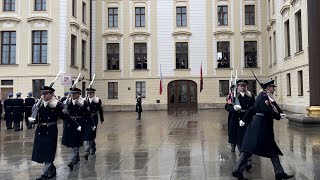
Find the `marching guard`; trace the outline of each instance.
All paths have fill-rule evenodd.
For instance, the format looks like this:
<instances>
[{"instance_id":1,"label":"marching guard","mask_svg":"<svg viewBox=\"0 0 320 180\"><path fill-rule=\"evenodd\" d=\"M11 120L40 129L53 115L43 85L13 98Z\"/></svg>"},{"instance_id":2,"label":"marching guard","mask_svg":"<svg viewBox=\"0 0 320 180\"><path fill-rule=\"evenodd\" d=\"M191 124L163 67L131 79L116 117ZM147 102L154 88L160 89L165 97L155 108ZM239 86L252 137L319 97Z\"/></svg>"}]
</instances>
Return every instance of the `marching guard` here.
<instances>
[{"instance_id":1,"label":"marching guard","mask_svg":"<svg viewBox=\"0 0 320 180\"><path fill-rule=\"evenodd\" d=\"M13 121L12 106L13 95L14 94L10 93L9 92L8 97L4 102L4 106L5 116L4 118L6 122L7 129L13 129L12 125Z\"/></svg>"},{"instance_id":2,"label":"marching guard","mask_svg":"<svg viewBox=\"0 0 320 180\"><path fill-rule=\"evenodd\" d=\"M227 123L228 129L228 141L231 145L231 152L235 152L235 147L237 145L230 142L230 137L232 132L230 130L230 124L232 117L233 110L232 109L232 102L234 90L235 85L232 85L230 88L230 92L227 97L226 99L225 110L228 111L228 125Z\"/></svg>"},{"instance_id":3,"label":"marching guard","mask_svg":"<svg viewBox=\"0 0 320 180\"><path fill-rule=\"evenodd\" d=\"M88 130L85 130L85 135L84 140L86 141L85 144L85 159L87 160L91 149L91 154L95 154L96 150L96 145L95 141L99 117L100 117L100 119L101 125L104 121L104 119L102 107L102 102L95 94L96 89L89 87L85 90L87 90L88 96L87 95L88 109L89 113L87 118L86 118L88 122Z\"/></svg>"},{"instance_id":4,"label":"marching guard","mask_svg":"<svg viewBox=\"0 0 320 180\"><path fill-rule=\"evenodd\" d=\"M72 95L64 102L64 106L63 113L65 114L66 118L64 118L62 144L69 148L71 148L70 157L70 161L68 165L71 171L72 170L73 170L74 165L78 163L80 160L79 149L83 144L83 135L81 127L83 126L84 120L87 114L87 104L85 101L85 99L80 96L81 91L79 88L72 87L70 90L69 94Z\"/></svg>"},{"instance_id":5,"label":"marching guard","mask_svg":"<svg viewBox=\"0 0 320 180\"><path fill-rule=\"evenodd\" d=\"M32 112L32 108L35 103L35 97L34 99L33 94L34 93L30 92L29 91L28 96L25 100L25 120L27 128L30 129L32 128L32 124L30 123L29 122L28 118L30 117Z\"/></svg>"},{"instance_id":6,"label":"marching guard","mask_svg":"<svg viewBox=\"0 0 320 180\"><path fill-rule=\"evenodd\" d=\"M141 93L137 93L137 97L136 108L136 112L138 113L138 117L137 120L141 120L142 106L142 98L140 94Z\"/></svg>"},{"instance_id":7,"label":"marching guard","mask_svg":"<svg viewBox=\"0 0 320 180\"><path fill-rule=\"evenodd\" d=\"M13 117L14 127L15 131L19 131L23 129L23 125L22 125L21 127L20 122L23 124L24 110L24 101L21 97L22 92L18 92L17 94L16 92L16 98L11 101Z\"/></svg>"},{"instance_id":8,"label":"marching guard","mask_svg":"<svg viewBox=\"0 0 320 180\"><path fill-rule=\"evenodd\" d=\"M247 165L248 160L253 154L271 159L274 168L275 176L276 180L289 179L293 177L293 175L289 175L285 173L279 159L279 155L283 155L276 143L274 138L273 125L273 119L279 120L284 119L286 115L276 110L268 94L273 94L275 90L274 80L261 84L263 90L257 97L253 107L248 111L243 120L245 124L250 120L252 116L247 114L254 114L254 116L250 123L248 123L248 126L244 136L241 148L241 153L240 157L235 166L232 172L232 175L240 180L244 180L243 172Z\"/></svg>"},{"instance_id":9,"label":"marching guard","mask_svg":"<svg viewBox=\"0 0 320 180\"><path fill-rule=\"evenodd\" d=\"M38 111L36 119L29 118L29 123L38 123L35 133L34 146L33 144L32 161L39 163L44 163L43 174L36 180L41 180L48 179L52 178L56 176L56 168L53 162L54 162L57 146L58 130L57 126L57 122L62 112L62 108L63 108L61 103L55 99L53 95L55 90L52 87L44 86L41 89L41 93L42 95L40 101L34 106L38 106Z\"/></svg>"}]
</instances>

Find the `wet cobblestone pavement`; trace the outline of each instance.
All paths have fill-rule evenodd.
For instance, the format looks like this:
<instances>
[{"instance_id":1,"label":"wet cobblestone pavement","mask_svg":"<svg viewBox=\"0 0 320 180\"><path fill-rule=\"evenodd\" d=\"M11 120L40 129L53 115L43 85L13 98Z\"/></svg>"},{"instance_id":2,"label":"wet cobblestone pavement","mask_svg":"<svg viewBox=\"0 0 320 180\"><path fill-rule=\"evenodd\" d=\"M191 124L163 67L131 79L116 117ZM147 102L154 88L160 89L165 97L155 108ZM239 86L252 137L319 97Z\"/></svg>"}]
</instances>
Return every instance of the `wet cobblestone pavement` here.
<instances>
[{"instance_id":1,"label":"wet cobblestone pavement","mask_svg":"<svg viewBox=\"0 0 320 180\"><path fill-rule=\"evenodd\" d=\"M96 155L90 156L87 162L82 155L80 163L75 166L73 172L67 168L69 149L61 145L62 126L60 121L57 155L54 163L57 168L57 177L52 179L85 179L89 180L100 179L106 180L121 179L127 180L190 179L199 180L234 179L231 175L232 169L238 157L238 152L231 153L230 146L227 142L227 112L223 110L205 110L196 112L183 111L170 113L166 111L143 112L141 121L136 120L136 112L119 112L105 113L105 121L103 125L99 125L98 130ZM285 156L279 157L286 172L294 174L296 179L320 179L320 128L301 128L289 125L287 120L275 122L275 139ZM34 133L34 129L30 130L25 128L19 132L6 129L4 120L1 124L0 151L0 180L19 179L20 180L35 179L41 175L43 166L31 161L31 157ZM272 165L269 159L253 156L253 169L244 175L250 179L274 179L274 175ZM80 151L83 155L83 146Z\"/></svg>"}]
</instances>

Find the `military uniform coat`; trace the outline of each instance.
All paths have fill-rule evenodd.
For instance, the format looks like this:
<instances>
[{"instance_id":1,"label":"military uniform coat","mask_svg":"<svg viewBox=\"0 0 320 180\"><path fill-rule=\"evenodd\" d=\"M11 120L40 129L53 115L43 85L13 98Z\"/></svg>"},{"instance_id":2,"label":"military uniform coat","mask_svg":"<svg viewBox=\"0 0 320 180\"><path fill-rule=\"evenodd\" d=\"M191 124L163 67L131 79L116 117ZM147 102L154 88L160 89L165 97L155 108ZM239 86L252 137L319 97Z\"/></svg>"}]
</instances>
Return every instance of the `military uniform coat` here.
<instances>
[{"instance_id":1,"label":"military uniform coat","mask_svg":"<svg viewBox=\"0 0 320 180\"><path fill-rule=\"evenodd\" d=\"M137 99L136 108L136 112L142 112L141 98L139 98Z\"/></svg>"},{"instance_id":2,"label":"military uniform coat","mask_svg":"<svg viewBox=\"0 0 320 180\"><path fill-rule=\"evenodd\" d=\"M73 104L71 98L70 99L67 103L67 109L69 112L70 116L66 115L63 115L64 118L63 129L62 144L70 148L78 147L83 145L83 133L85 130L84 126L83 128L84 118L87 114L87 103L86 103L84 98L80 97L77 100L75 104ZM82 128L80 132L77 130L78 126L79 124ZM81 117L79 118L71 118L73 117Z\"/></svg>"},{"instance_id":3,"label":"military uniform coat","mask_svg":"<svg viewBox=\"0 0 320 180\"><path fill-rule=\"evenodd\" d=\"M27 121L29 116L30 117L32 113L32 108L35 103L35 99L32 97L28 97L30 98L26 98L25 101L25 118Z\"/></svg>"},{"instance_id":4,"label":"military uniform coat","mask_svg":"<svg viewBox=\"0 0 320 180\"><path fill-rule=\"evenodd\" d=\"M264 115L264 116L259 115L255 115L249 124L245 133L241 148L241 151L265 157L270 158L274 155L283 155L276 143L274 139L273 123L273 119L281 120L280 114L274 111L272 106L270 104L268 96L266 92L261 92L256 99L255 103L252 109L247 113L246 117L250 118L253 113L260 113ZM245 117L245 122L249 121ZM267 106L266 102L269 102Z\"/></svg>"},{"instance_id":5,"label":"military uniform coat","mask_svg":"<svg viewBox=\"0 0 320 180\"><path fill-rule=\"evenodd\" d=\"M98 121L100 116L100 121L103 122L104 120L103 112L102 107L102 102L98 97L94 96L91 102L90 101L88 98L88 102L89 110L88 117L85 119L88 119L88 127L85 129L91 129L91 130L85 131L89 133L85 133L84 140L89 141L94 140L96 137L96 133L97 129L93 131L92 130L91 128L93 126L98 126Z\"/></svg>"},{"instance_id":6,"label":"military uniform coat","mask_svg":"<svg viewBox=\"0 0 320 180\"><path fill-rule=\"evenodd\" d=\"M35 132L35 137L33 147L32 157L32 161L34 161L40 163L49 162L53 162L55 157L56 152L57 144L58 131L57 124L49 125L43 125L40 123L57 123L59 117L62 112L62 104L55 99L53 98L47 103L49 104L45 107L42 102L38 111L37 119L36 123L38 123L38 125Z\"/></svg>"},{"instance_id":7,"label":"military uniform coat","mask_svg":"<svg viewBox=\"0 0 320 180\"><path fill-rule=\"evenodd\" d=\"M240 120L242 120L248 110L253 106L255 101L255 97L248 91L246 91L243 97L239 92L239 95L237 97L239 101L241 108L241 110L239 111L235 111L233 107L233 105L229 104L228 107L229 112L232 112L232 116L230 124L230 130L229 139L230 143L238 145L239 148L241 148L242 141L248 125L250 123L246 123L242 128L239 124Z\"/></svg>"},{"instance_id":8,"label":"military uniform coat","mask_svg":"<svg viewBox=\"0 0 320 180\"><path fill-rule=\"evenodd\" d=\"M12 98L8 98L4 101L4 105L5 117L4 117L6 121L12 121L12 116L13 118L12 113Z\"/></svg>"},{"instance_id":9,"label":"military uniform coat","mask_svg":"<svg viewBox=\"0 0 320 180\"><path fill-rule=\"evenodd\" d=\"M14 98L16 99L12 99L11 102L12 107L13 119L14 122L17 123L23 120L24 114L24 100L20 98Z\"/></svg>"}]
</instances>

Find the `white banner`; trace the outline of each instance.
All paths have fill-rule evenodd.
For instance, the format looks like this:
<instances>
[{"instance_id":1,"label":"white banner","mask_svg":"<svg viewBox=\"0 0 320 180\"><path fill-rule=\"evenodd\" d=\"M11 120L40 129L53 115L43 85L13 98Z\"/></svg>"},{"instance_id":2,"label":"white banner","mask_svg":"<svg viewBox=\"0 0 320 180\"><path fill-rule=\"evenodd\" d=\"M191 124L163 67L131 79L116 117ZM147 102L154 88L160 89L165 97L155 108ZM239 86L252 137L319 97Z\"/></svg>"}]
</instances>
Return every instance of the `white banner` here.
<instances>
[{"instance_id":1,"label":"white banner","mask_svg":"<svg viewBox=\"0 0 320 180\"><path fill-rule=\"evenodd\" d=\"M70 74L67 73L61 74L60 78L61 76L61 84L64 86L71 86L72 84L72 78Z\"/></svg>"}]
</instances>

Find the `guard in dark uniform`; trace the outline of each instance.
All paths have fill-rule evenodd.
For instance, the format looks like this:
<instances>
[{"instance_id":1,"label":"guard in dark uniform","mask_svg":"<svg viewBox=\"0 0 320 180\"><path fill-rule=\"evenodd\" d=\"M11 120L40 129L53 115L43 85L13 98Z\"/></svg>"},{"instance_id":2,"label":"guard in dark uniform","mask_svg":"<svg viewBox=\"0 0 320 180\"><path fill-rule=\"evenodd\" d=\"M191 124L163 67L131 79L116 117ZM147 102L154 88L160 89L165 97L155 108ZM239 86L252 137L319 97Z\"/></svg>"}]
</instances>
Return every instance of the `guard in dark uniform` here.
<instances>
[{"instance_id":1,"label":"guard in dark uniform","mask_svg":"<svg viewBox=\"0 0 320 180\"><path fill-rule=\"evenodd\" d=\"M29 91L28 96L25 100L25 120L27 128L30 129L32 128L32 124L30 123L29 122L28 118L30 117L32 112L32 108L35 103L35 98L31 96L33 95L31 91L30 93Z\"/></svg>"},{"instance_id":2,"label":"guard in dark uniform","mask_svg":"<svg viewBox=\"0 0 320 180\"><path fill-rule=\"evenodd\" d=\"M248 126L244 136L241 148L241 155L234 168L232 174L235 177L242 180L244 179L243 172L247 165L248 160L253 154L271 159L274 168L275 176L276 180L289 179L293 177L293 175L289 175L285 173L280 163L279 155L283 155L276 143L274 138L273 125L273 119L279 120L286 117L285 114L281 113L275 111L275 108L269 98L268 93L273 94L275 90L274 80L269 81L269 82L262 84L263 90L257 97L253 107L247 113L245 118L243 119L244 123L245 123L251 120L246 120L247 114L254 112L255 114L253 118L249 124L248 122Z\"/></svg>"},{"instance_id":3,"label":"guard in dark uniform","mask_svg":"<svg viewBox=\"0 0 320 180\"><path fill-rule=\"evenodd\" d=\"M230 138L230 133L233 133L230 130L230 124L232 116L232 114L233 110L229 108L233 108L232 106L232 102L233 98L234 86L236 85L232 85L230 88L230 92L227 97L226 99L225 110L227 110L229 112L228 115L228 141L231 141L229 140ZM235 152L235 148L236 144L232 144L231 142L231 152ZM229 105L230 103L231 105Z\"/></svg>"},{"instance_id":4,"label":"guard in dark uniform","mask_svg":"<svg viewBox=\"0 0 320 180\"><path fill-rule=\"evenodd\" d=\"M137 93L137 97L136 108L136 112L138 113L138 117L137 120L141 120L142 106L142 99L140 93Z\"/></svg>"},{"instance_id":5,"label":"guard in dark uniform","mask_svg":"<svg viewBox=\"0 0 320 180\"><path fill-rule=\"evenodd\" d=\"M59 101L63 103L68 97L69 92L64 92L64 97L60 98L62 99Z\"/></svg>"},{"instance_id":6,"label":"guard in dark uniform","mask_svg":"<svg viewBox=\"0 0 320 180\"><path fill-rule=\"evenodd\" d=\"M68 165L71 171L72 169L73 171L73 166L79 162L80 160L79 152L79 148L83 145L83 135L81 127L82 127L84 122L84 118L87 114L88 112L87 108L88 108L87 102L86 104L85 99L80 96L81 90L77 88L70 88L70 91L71 97L67 99L64 103L64 107L63 112L67 117L68 118L64 118L62 144L69 148L71 148L70 157L70 161Z\"/></svg>"},{"instance_id":7,"label":"guard in dark uniform","mask_svg":"<svg viewBox=\"0 0 320 180\"><path fill-rule=\"evenodd\" d=\"M37 116L36 121L29 119L30 123L37 123L38 125L35 132L35 137L33 147L32 157L32 161L39 163L44 163L43 174L41 177L37 178L37 180L41 180L53 178L56 174L56 169L53 163L54 162L57 146L58 131L57 124L58 119L62 112L62 103L56 100L53 96L55 90L53 88L46 86L42 86L41 91L42 95Z\"/></svg>"},{"instance_id":8,"label":"guard in dark uniform","mask_svg":"<svg viewBox=\"0 0 320 180\"><path fill-rule=\"evenodd\" d=\"M95 154L96 150L96 144L94 140L95 140L96 137L98 122L100 116L100 119L101 125L104 121L104 119L102 107L102 101L96 96L95 95L95 91L97 91L93 88L87 88L88 97L87 99L88 105L88 109L89 113L87 118L85 119L88 121L86 130L84 131L85 135L84 140L86 141L85 144L85 159L87 160L91 149L91 154Z\"/></svg>"},{"instance_id":9,"label":"guard in dark uniform","mask_svg":"<svg viewBox=\"0 0 320 180\"><path fill-rule=\"evenodd\" d=\"M23 128L24 127L19 124L23 121L24 113L24 101L21 97L22 92L15 93L17 97L11 101L12 103L12 109L13 117L14 127L15 131L19 131L23 129Z\"/></svg>"},{"instance_id":10,"label":"guard in dark uniform","mask_svg":"<svg viewBox=\"0 0 320 180\"><path fill-rule=\"evenodd\" d=\"M5 115L4 120L5 118L6 122L7 129L13 129L12 125L13 121L12 105L13 95L14 94L10 93L9 92L8 97L4 102L4 107Z\"/></svg>"}]
</instances>

